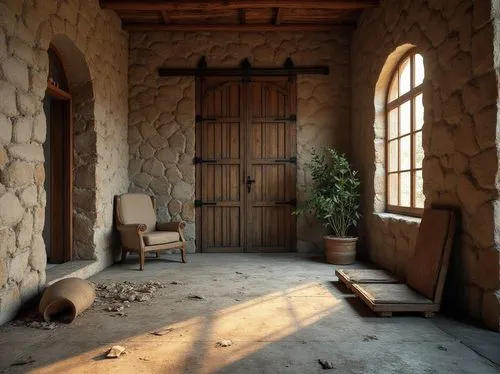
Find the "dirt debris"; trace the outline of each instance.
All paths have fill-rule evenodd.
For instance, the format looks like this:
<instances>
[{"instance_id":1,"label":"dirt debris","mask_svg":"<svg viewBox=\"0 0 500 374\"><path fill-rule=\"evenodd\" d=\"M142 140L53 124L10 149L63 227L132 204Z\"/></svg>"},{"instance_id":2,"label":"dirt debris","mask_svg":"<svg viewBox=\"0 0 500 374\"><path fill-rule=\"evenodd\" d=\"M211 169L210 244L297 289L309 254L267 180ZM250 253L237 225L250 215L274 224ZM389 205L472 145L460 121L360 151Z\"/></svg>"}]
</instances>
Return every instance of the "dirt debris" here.
<instances>
[{"instance_id":1,"label":"dirt debris","mask_svg":"<svg viewBox=\"0 0 500 374\"><path fill-rule=\"evenodd\" d=\"M94 284L96 292L96 297L93 306L100 307L107 312L116 313L112 315L122 317L127 316L123 309L130 307L132 302L146 302L151 300L158 290L166 287L166 284L162 282L151 281L140 283L129 281L123 281L125 282L103 283Z\"/></svg>"},{"instance_id":2,"label":"dirt debris","mask_svg":"<svg viewBox=\"0 0 500 374\"><path fill-rule=\"evenodd\" d=\"M174 330L174 328L166 328L164 329L156 330L152 332L150 332L151 335L160 336L162 336L168 334Z\"/></svg>"},{"instance_id":3,"label":"dirt debris","mask_svg":"<svg viewBox=\"0 0 500 374\"><path fill-rule=\"evenodd\" d=\"M378 337L375 335L365 335L363 339L363 341L369 341L378 340Z\"/></svg>"},{"instance_id":4,"label":"dirt debris","mask_svg":"<svg viewBox=\"0 0 500 374\"><path fill-rule=\"evenodd\" d=\"M206 298L200 295L191 294L193 295L188 295L188 299L197 300L202 300Z\"/></svg>"},{"instance_id":5,"label":"dirt debris","mask_svg":"<svg viewBox=\"0 0 500 374\"><path fill-rule=\"evenodd\" d=\"M333 362L325 360L319 359L318 360L319 364L321 365L322 369L327 370L334 369L334 367Z\"/></svg>"},{"instance_id":6,"label":"dirt debris","mask_svg":"<svg viewBox=\"0 0 500 374\"><path fill-rule=\"evenodd\" d=\"M29 356L26 358L22 358L17 360L10 365L11 366L21 366L28 365L37 361L31 358L33 357Z\"/></svg>"},{"instance_id":7,"label":"dirt debris","mask_svg":"<svg viewBox=\"0 0 500 374\"><path fill-rule=\"evenodd\" d=\"M437 348L438 349L442 351L446 351L445 352L448 350L445 346L441 345L438 345Z\"/></svg>"},{"instance_id":8,"label":"dirt debris","mask_svg":"<svg viewBox=\"0 0 500 374\"><path fill-rule=\"evenodd\" d=\"M29 318L31 319L20 320L16 320L11 322L11 326L16 326L16 327L20 326L45 330L53 330L57 328L58 324L54 322L46 322L41 320L33 319Z\"/></svg>"}]
</instances>

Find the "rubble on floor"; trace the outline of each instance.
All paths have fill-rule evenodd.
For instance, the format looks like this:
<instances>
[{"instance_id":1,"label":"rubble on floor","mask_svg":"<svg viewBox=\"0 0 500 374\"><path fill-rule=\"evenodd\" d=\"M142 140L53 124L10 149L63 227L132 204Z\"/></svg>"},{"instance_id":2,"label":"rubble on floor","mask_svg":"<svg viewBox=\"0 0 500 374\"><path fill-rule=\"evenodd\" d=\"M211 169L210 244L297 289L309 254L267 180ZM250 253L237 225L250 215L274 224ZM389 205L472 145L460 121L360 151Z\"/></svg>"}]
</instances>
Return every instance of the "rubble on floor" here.
<instances>
[{"instance_id":1,"label":"rubble on floor","mask_svg":"<svg viewBox=\"0 0 500 374\"><path fill-rule=\"evenodd\" d=\"M117 316L126 316L124 309L130 307L132 302L146 302L151 300L154 295L158 290L166 287L166 283L155 281L148 281L144 283L138 283L130 281L125 281L117 283L100 283L94 284L96 292L96 298L93 306L99 308L112 313Z\"/></svg>"}]
</instances>

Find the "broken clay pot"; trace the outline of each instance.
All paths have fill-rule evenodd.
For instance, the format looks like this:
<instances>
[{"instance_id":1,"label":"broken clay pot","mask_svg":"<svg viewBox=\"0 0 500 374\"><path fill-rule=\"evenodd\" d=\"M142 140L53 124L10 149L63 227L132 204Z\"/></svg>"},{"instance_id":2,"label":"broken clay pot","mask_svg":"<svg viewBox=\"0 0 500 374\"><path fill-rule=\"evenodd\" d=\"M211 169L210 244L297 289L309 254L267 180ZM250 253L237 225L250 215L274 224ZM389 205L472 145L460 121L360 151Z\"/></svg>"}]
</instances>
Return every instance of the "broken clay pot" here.
<instances>
[{"instance_id":1,"label":"broken clay pot","mask_svg":"<svg viewBox=\"0 0 500 374\"><path fill-rule=\"evenodd\" d=\"M44 320L48 322L55 320L68 323L72 322L78 315L92 305L95 298L95 291L88 281L78 278L67 278L59 281L46 288L41 299L39 306L39 311L43 316Z\"/></svg>"}]
</instances>

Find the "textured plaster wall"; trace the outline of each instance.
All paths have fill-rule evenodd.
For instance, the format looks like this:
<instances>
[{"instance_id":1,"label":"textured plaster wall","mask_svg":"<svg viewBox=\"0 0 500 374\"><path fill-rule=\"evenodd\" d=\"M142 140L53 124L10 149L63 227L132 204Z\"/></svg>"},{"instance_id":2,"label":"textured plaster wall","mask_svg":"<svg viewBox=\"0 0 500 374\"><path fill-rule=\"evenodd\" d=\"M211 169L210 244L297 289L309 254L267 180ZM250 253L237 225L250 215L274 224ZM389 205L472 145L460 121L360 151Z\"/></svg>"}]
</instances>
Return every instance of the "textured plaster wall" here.
<instances>
[{"instance_id":1,"label":"textured plaster wall","mask_svg":"<svg viewBox=\"0 0 500 374\"><path fill-rule=\"evenodd\" d=\"M499 144L498 83L499 60L498 1L482 0L477 1L465 0L442 1L432 0L383 0L379 6L364 13L353 36L352 53L352 146L355 163L360 170L363 183L363 206L364 218L362 229L365 250L371 259L389 269L402 274L411 257L418 229L418 220L383 214L385 207L384 152L385 122L383 105L390 72L402 54L413 45L423 55L426 72L424 87L425 126L423 130L425 158L423 168L426 205L441 204L455 206L461 215L445 290L445 304L457 306L494 329L499 328L499 256L500 234L498 159Z\"/></svg>"},{"instance_id":2,"label":"textured plaster wall","mask_svg":"<svg viewBox=\"0 0 500 374\"><path fill-rule=\"evenodd\" d=\"M74 258L95 259L99 265L93 269L98 270L110 265L112 258L113 195L126 191L128 187L128 147L127 143L128 97L127 81L128 65L128 36L121 28L120 20L113 12L100 10L98 0L2 0L0 6L0 324L12 318L22 303L43 288L45 284L46 252L42 234L45 216L46 193L43 186L45 177L42 145L46 139L46 121L42 106L48 74L48 49L51 42L60 49L74 96L75 189L74 198L75 217L74 232L76 238L91 238L80 242L75 241Z\"/></svg>"},{"instance_id":3,"label":"textured plaster wall","mask_svg":"<svg viewBox=\"0 0 500 374\"><path fill-rule=\"evenodd\" d=\"M195 121L195 78L158 78L157 67L195 67L201 56L206 56L208 65L215 67L237 67L244 58L249 58L253 66L270 67L281 67L287 57L291 57L296 65L330 65L330 76L299 76L298 82L298 164L297 193L299 202L303 199L306 187L310 178L304 166L309 159L312 148L330 144L345 152L350 152L350 52L350 33L158 33L132 33L130 37L129 69L129 136L130 156L129 171L131 191L143 191L158 197L159 218L163 220L180 219L187 221L186 237L189 241L189 250L194 251L195 227L194 202L194 166L192 162L194 155ZM298 223L298 251L316 251L321 245L321 229L316 221L299 216Z\"/></svg>"}]
</instances>

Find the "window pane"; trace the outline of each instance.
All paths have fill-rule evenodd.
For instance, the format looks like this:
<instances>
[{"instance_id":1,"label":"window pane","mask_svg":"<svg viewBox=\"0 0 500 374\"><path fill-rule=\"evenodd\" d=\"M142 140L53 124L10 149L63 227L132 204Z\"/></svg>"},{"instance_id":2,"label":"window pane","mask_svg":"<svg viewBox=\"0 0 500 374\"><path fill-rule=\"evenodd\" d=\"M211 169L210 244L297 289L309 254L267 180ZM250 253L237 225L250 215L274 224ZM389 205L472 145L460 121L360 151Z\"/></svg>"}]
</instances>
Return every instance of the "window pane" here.
<instances>
[{"instance_id":1,"label":"window pane","mask_svg":"<svg viewBox=\"0 0 500 374\"><path fill-rule=\"evenodd\" d=\"M422 144L422 131L419 131L414 134L415 164L415 168L422 168L422 164L424 157L424 152Z\"/></svg>"},{"instance_id":2,"label":"window pane","mask_svg":"<svg viewBox=\"0 0 500 374\"><path fill-rule=\"evenodd\" d=\"M424 119L424 110L422 98L423 94L419 94L415 99L414 111L415 115L415 130L419 130L423 127Z\"/></svg>"},{"instance_id":3,"label":"window pane","mask_svg":"<svg viewBox=\"0 0 500 374\"><path fill-rule=\"evenodd\" d=\"M389 91L388 102L390 102L398 97L398 81L397 76L396 74L393 78Z\"/></svg>"},{"instance_id":4,"label":"window pane","mask_svg":"<svg viewBox=\"0 0 500 374\"><path fill-rule=\"evenodd\" d=\"M417 86L424 82L423 81L425 75L424 68L423 58L420 54L416 54L415 57L415 86Z\"/></svg>"},{"instance_id":5,"label":"window pane","mask_svg":"<svg viewBox=\"0 0 500 374\"><path fill-rule=\"evenodd\" d=\"M388 168L389 172L398 170L398 140L394 140L394 141L389 142L388 146L389 148L388 152L389 158L389 163Z\"/></svg>"},{"instance_id":6,"label":"window pane","mask_svg":"<svg viewBox=\"0 0 500 374\"><path fill-rule=\"evenodd\" d=\"M407 101L399 107L400 109L400 135L404 135L409 133L411 130L411 101Z\"/></svg>"},{"instance_id":7,"label":"window pane","mask_svg":"<svg viewBox=\"0 0 500 374\"><path fill-rule=\"evenodd\" d=\"M411 167L411 136L409 135L400 139L400 170L409 170Z\"/></svg>"},{"instance_id":8,"label":"window pane","mask_svg":"<svg viewBox=\"0 0 500 374\"><path fill-rule=\"evenodd\" d=\"M396 108L389 112L389 140L394 138L398 136L398 108Z\"/></svg>"},{"instance_id":9,"label":"window pane","mask_svg":"<svg viewBox=\"0 0 500 374\"><path fill-rule=\"evenodd\" d=\"M425 198L423 192L423 181L422 172L423 171L419 170L415 172L415 207L419 208L423 208L424 206Z\"/></svg>"},{"instance_id":10,"label":"window pane","mask_svg":"<svg viewBox=\"0 0 500 374\"><path fill-rule=\"evenodd\" d=\"M411 177L410 172L405 172L400 174L400 204L401 206L410 207L411 203Z\"/></svg>"},{"instance_id":11,"label":"window pane","mask_svg":"<svg viewBox=\"0 0 500 374\"><path fill-rule=\"evenodd\" d=\"M389 200L389 205L398 205L398 175L397 173L395 174L390 174L388 180L388 184L389 184L388 188Z\"/></svg>"},{"instance_id":12,"label":"window pane","mask_svg":"<svg viewBox=\"0 0 500 374\"><path fill-rule=\"evenodd\" d=\"M410 62L410 58L408 57L401 65L399 71L399 94L400 96L405 93L409 91L411 87L411 75Z\"/></svg>"}]
</instances>

